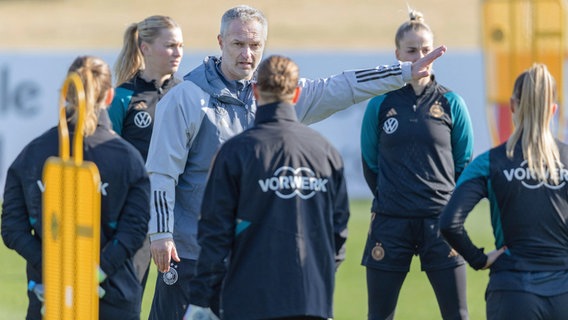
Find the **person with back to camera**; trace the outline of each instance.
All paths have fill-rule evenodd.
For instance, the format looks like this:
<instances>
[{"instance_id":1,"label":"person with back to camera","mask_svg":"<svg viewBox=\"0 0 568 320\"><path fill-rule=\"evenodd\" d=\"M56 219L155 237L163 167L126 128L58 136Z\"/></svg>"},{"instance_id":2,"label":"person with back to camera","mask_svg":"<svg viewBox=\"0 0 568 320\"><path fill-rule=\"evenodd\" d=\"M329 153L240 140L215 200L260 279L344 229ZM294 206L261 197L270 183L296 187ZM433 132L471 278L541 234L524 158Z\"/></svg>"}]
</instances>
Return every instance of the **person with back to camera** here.
<instances>
[{"instance_id":1,"label":"person with back to camera","mask_svg":"<svg viewBox=\"0 0 568 320\"><path fill-rule=\"evenodd\" d=\"M142 289L134 270L132 257L142 245L147 232L149 216L150 182L141 156L135 148L112 131L106 110L113 98L112 78L109 66L101 59L89 56L75 58L69 69L69 73L76 72L82 80L85 89L86 109L83 149L84 160L94 162L99 171L101 182L105 187L101 192L101 221L100 268L106 277L100 285L105 292L99 303L99 319L135 320L140 318ZM24 148L11 165L8 171L3 200L1 233L7 247L13 249L26 260L27 280L42 284L42 184L42 174L45 161L52 156L59 156L59 140L57 125L32 141ZM73 93L74 87L70 87L67 103L70 139L74 136L77 101ZM41 313L42 303L33 291L28 291L29 304L26 319L42 319Z\"/></svg>"},{"instance_id":2,"label":"person with back to camera","mask_svg":"<svg viewBox=\"0 0 568 320\"><path fill-rule=\"evenodd\" d=\"M253 90L258 107L254 126L223 144L215 158L206 187L202 206L198 238L201 248L195 277L190 281L190 306L184 319L193 320L202 319L199 314L207 310L215 296L217 287L221 287L221 319L327 319L332 317L334 279L336 268L343 259L349 213L349 206L341 155L325 138L312 129L298 122L294 106L302 92L298 85L299 69L290 58L274 55L260 63ZM226 268L225 258L231 257Z\"/></svg>"},{"instance_id":3,"label":"person with back to camera","mask_svg":"<svg viewBox=\"0 0 568 320\"><path fill-rule=\"evenodd\" d=\"M158 101L168 90L181 81L173 76L179 67L183 54L183 41L181 29L173 19L166 16L157 15L148 17L140 22L131 24L124 33L124 43L115 65L115 72L117 87L116 94L108 111L114 131L136 147L146 161L153 125L156 105ZM138 278L141 282L143 291L145 287L151 259L149 238L135 255L134 262Z\"/></svg>"},{"instance_id":4,"label":"person with back to camera","mask_svg":"<svg viewBox=\"0 0 568 320\"><path fill-rule=\"evenodd\" d=\"M440 226L443 235L474 269L490 269L486 294L486 319L491 320L503 319L564 320L568 315L568 172L566 168L568 161L568 146L554 138L550 128L553 116L558 107L556 103L556 85L545 64L535 64L516 78L510 103L515 127L514 131L506 142L478 156L464 171L450 200L441 217ZM467 216L482 198L488 198L491 211L491 218L496 249L486 254L483 249L473 244L464 227Z\"/></svg>"},{"instance_id":5,"label":"person with back to camera","mask_svg":"<svg viewBox=\"0 0 568 320\"><path fill-rule=\"evenodd\" d=\"M368 300L368 320L393 319L399 294L414 255L419 255L422 269L426 273L435 293L443 319L468 319L466 292L466 264L440 236L438 226L439 215L450 197L458 177L471 159L473 146L473 131L466 104L459 95L438 83L433 75L414 80L402 88L374 98L369 101L363 120L361 135L362 162L365 179L373 195L371 222L362 261L366 269ZM424 22L422 14L410 9L410 19L398 28L395 39L397 59L401 61L416 61L431 52L433 48L433 32Z\"/></svg>"},{"instance_id":6,"label":"person with back to camera","mask_svg":"<svg viewBox=\"0 0 568 320\"><path fill-rule=\"evenodd\" d=\"M180 319L188 305L189 281L193 275L199 248L197 241L197 222L207 176L211 161L221 144L233 136L252 126L255 118L256 106L252 91L255 71L262 58L268 31L267 20L259 10L248 6L237 6L226 11L222 18L218 41L221 51L221 57L210 56L205 58L204 62L186 75L183 82L171 89L159 102L146 165L152 184L151 219L149 227L152 256L159 272L150 319ZM430 75L428 65L445 52L446 48L441 46L414 63L405 62L368 69L349 71L327 78L315 80L299 79L299 85L303 92L295 107L300 122L310 124L323 119L338 111L376 95L402 87L405 82ZM213 310L219 309L216 302L212 304Z\"/></svg>"}]
</instances>

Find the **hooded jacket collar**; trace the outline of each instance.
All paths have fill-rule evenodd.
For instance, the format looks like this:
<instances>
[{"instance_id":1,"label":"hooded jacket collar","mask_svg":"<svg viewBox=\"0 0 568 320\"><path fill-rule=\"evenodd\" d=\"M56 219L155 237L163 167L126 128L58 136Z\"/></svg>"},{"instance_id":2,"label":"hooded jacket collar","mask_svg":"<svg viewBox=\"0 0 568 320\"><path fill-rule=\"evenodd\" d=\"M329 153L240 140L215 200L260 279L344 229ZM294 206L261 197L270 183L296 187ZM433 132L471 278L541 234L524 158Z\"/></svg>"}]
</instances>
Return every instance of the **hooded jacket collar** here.
<instances>
[{"instance_id":1,"label":"hooded jacket collar","mask_svg":"<svg viewBox=\"0 0 568 320\"><path fill-rule=\"evenodd\" d=\"M220 69L221 59L214 56L205 57L203 64L202 64L184 76L184 80L188 80L193 82L209 95L223 103L241 106L246 106L246 101L252 101L252 86L250 80L242 81L233 81L225 79ZM237 96L237 91L241 91L241 95Z\"/></svg>"},{"instance_id":2,"label":"hooded jacket collar","mask_svg":"<svg viewBox=\"0 0 568 320\"><path fill-rule=\"evenodd\" d=\"M97 127L100 127L109 130L111 130L112 126L112 124L106 108L104 109L100 109L99 112L98 116ZM76 123L75 119L72 116L72 111L67 110L66 112L67 118L68 127L70 132L74 132L75 131Z\"/></svg>"},{"instance_id":3,"label":"hooded jacket collar","mask_svg":"<svg viewBox=\"0 0 568 320\"><path fill-rule=\"evenodd\" d=\"M175 78L173 74L172 74L166 79L164 81L161 86L162 87L158 87L155 79L150 81L148 81L141 77L141 71L138 71L132 81L133 81L134 86L138 88L143 88L147 90L155 90L166 89L170 84L171 83L175 82L174 79Z\"/></svg>"},{"instance_id":4,"label":"hooded jacket collar","mask_svg":"<svg viewBox=\"0 0 568 320\"><path fill-rule=\"evenodd\" d=\"M432 74L430 77L431 81L425 86L423 91L422 92L419 96L430 95L435 89L436 91L437 83L434 75ZM414 89L411 83L407 83L403 89L406 93L415 95L414 90Z\"/></svg>"},{"instance_id":5,"label":"hooded jacket collar","mask_svg":"<svg viewBox=\"0 0 568 320\"><path fill-rule=\"evenodd\" d=\"M275 103L266 104L258 107L256 112L255 125L263 123L279 121L283 120L297 122L298 120L295 110L295 108L293 104L281 102L273 102Z\"/></svg>"}]
</instances>

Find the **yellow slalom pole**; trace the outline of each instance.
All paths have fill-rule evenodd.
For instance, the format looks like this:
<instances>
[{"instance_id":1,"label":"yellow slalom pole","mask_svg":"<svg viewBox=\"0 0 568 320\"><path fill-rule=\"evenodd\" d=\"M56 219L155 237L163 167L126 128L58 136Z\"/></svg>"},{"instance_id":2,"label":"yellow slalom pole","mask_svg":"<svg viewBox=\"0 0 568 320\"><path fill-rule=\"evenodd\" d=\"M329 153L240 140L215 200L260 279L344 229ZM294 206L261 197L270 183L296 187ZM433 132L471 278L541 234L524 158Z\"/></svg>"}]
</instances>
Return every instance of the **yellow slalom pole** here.
<instances>
[{"instance_id":1,"label":"yellow slalom pole","mask_svg":"<svg viewBox=\"0 0 568 320\"><path fill-rule=\"evenodd\" d=\"M78 74L72 72L65 80L61 89L59 131L60 157L49 157L44 166L43 177L45 188L43 196L43 279L45 294L45 312L44 319L86 319L93 320L98 319L98 267L100 259L100 206L101 196L99 191L100 177L98 169L94 163L83 161L83 132L86 107L85 94L82 81ZM73 159L70 159L70 148L66 109L66 99L70 85L74 86L77 102L77 115L73 148Z\"/></svg>"}]
</instances>

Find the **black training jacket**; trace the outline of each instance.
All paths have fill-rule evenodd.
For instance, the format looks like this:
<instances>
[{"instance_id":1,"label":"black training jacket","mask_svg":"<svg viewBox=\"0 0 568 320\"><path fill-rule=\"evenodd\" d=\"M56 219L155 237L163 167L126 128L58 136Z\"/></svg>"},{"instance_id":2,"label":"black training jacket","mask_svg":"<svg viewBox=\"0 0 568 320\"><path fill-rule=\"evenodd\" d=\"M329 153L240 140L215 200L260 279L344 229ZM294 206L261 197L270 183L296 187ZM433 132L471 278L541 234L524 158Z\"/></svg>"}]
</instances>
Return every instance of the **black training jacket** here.
<instances>
[{"instance_id":1,"label":"black training jacket","mask_svg":"<svg viewBox=\"0 0 568 320\"><path fill-rule=\"evenodd\" d=\"M198 229L198 239L201 247L196 276L191 282L190 302L195 304L208 307L215 294L215 289L223 283L221 295L221 311L223 319L263 319L307 315L331 319L336 262L343 260L343 251L349 215L348 198L343 171L343 162L338 152L320 134L298 122L293 106L276 103L258 107L254 127L227 141L221 148L215 159L205 192ZM225 267L225 260L230 254L229 265Z\"/></svg>"},{"instance_id":2,"label":"black training jacket","mask_svg":"<svg viewBox=\"0 0 568 320\"><path fill-rule=\"evenodd\" d=\"M558 184L536 180L528 168L523 156L521 141L515 147L513 160L506 156L506 143L494 148L478 156L465 170L459 180L451 199L441 215L440 227L442 233L447 240L469 263L474 269L482 269L488 260L483 249L474 245L464 227L465 219L479 201L484 198L490 199L491 221L495 238L495 248L508 247L507 253L500 256L491 267L492 272L504 271L523 272L551 272L568 270L568 175L568 145L557 141L562 168L556 173L560 176Z\"/></svg>"},{"instance_id":3,"label":"black training jacket","mask_svg":"<svg viewBox=\"0 0 568 320\"><path fill-rule=\"evenodd\" d=\"M157 87L155 81L147 81L140 77L140 73L137 73L134 77L118 86L115 91L115 96L111 105L108 110L109 116L112 123L112 129L120 135L126 140L135 146L142 155L144 160L146 160L154 123L156 104L166 93L170 89L181 81L173 76L163 82L162 87Z\"/></svg>"},{"instance_id":4,"label":"black training jacket","mask_svg":"<svg viewBox=\"0 0 568 320\"><path fill-rule=\"evenodd\" d=\"M109 276L101 285L106 292L104 302L129 311L140 309L141 286L135 275L131 258L142 245L146 235L149 218L149 181L141 155L134 147L111 131L107 113L103 110L95 134L84 138L84 160L93 162L97 165L101 179L101 268ZM49 156L59 156L59 147L58 128L54 127L32 141L24 148L11 165L8 170L3 199L1 234L6 246L18 252L27 261L27 278L42 284L42 189L45 184L42 180L43 166ZM74 126L69 124L70 141L73 141Z\"/></svg>"}]
</instances>

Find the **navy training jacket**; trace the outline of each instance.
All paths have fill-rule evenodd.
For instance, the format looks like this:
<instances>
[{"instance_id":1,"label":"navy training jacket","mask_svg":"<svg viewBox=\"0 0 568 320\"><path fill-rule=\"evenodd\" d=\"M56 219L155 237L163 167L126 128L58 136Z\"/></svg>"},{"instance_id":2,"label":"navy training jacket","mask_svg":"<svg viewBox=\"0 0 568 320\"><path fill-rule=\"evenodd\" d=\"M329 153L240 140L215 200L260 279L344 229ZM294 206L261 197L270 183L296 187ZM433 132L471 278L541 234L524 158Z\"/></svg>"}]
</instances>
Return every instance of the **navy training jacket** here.
<instances>
[{"instance_id":1,"label":"navy training jacket","mask_svg":"<svg viewBox=\"0 0 568 320\"><path fill-rule=\"evenodd\" d=\"M339 154L320 134L298 122L293 105L269 104L258 108L254 127L231 139L222 146L215 160L205 192L201 213L198 238L202 249L198 261L197 274L191 283L190 300L192 304L208 306L223 281L221 296L221 313L223 319L263 319L296 316L332 317L333 293L336 264L343 259L343 247L346 239L349 214L348 199L343 171L343 162ZM225 267L225 260L230 254L229 265Z\"/></svg>"},{"instance_id":2,"label":"navy training jacket","mask_svg":"<svg viewBox=\"0 0 568 320\"><path fill-rule=\"evenodd\" d=\"M95 134L84 138L84 160L93 162L97 165L101 179L101 267L108 277L101 285L106 292L100 307L107 304L134 312L140 312L142 288L135 275L131 258L142 245L147 232L149 217L149 181L140 153L130 144L111 131L107 113L102 111ZM44 163L50 156L59 156L59 147L58 128L54 127L32 141L24 148L11 165L8 170L3 200L1 233L6 246L18 252L27 262L27 279L42 284L42 191L45 185L42 179ZM73 138L74 127L69 124L70 142ZM27 311L39 316L39 309Z\"/></svg>"}]
</instances>

